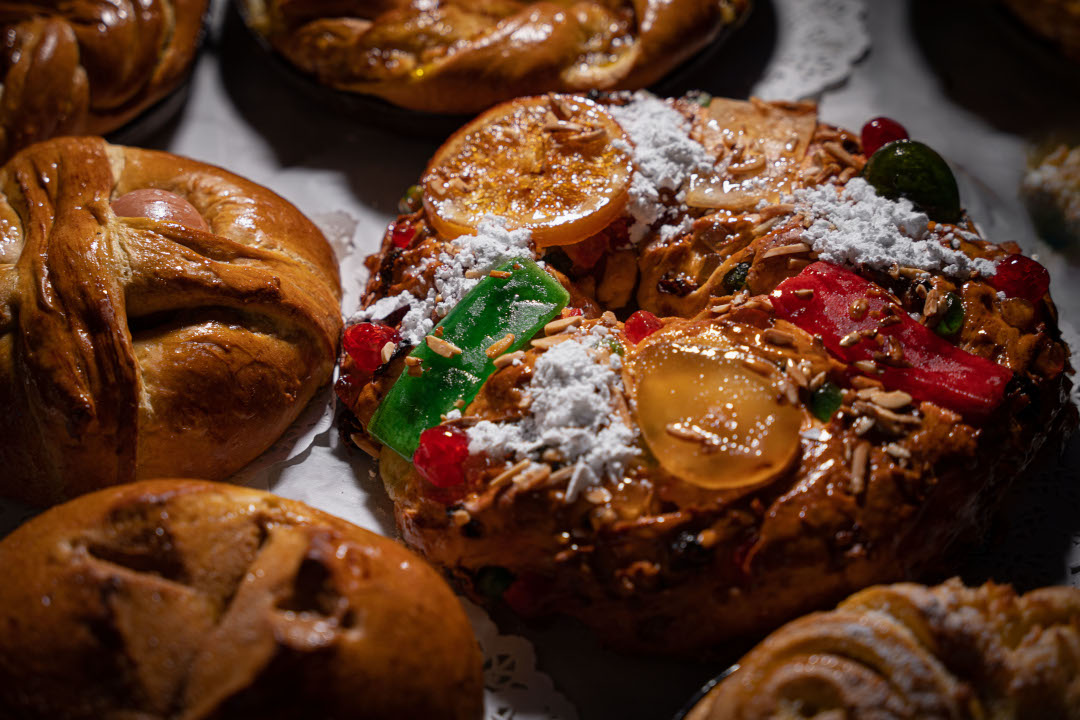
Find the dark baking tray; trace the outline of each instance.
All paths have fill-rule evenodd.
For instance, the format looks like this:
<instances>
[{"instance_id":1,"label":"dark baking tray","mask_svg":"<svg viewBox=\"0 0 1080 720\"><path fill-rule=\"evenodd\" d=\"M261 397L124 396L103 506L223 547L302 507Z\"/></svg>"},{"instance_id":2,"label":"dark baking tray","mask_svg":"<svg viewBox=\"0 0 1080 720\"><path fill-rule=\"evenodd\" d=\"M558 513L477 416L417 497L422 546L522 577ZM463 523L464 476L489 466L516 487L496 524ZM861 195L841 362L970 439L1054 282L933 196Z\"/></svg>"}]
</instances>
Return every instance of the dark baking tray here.
<instances>
[{"instance_id":1,"label":"dark baking tray","mask_svg":"<svg viewBox=\"0 0 1080 720\"><path fill-rule=\"evenodd\" d=\"M258 50L266 55L270 64L285 83L333 112L345 115L360 122L397 133L431 139L444 139L474 116L472 114L448 114L417 111L400 107L374 96L337 90L321 84L297 68L275 51L266 38L248 25L243 0L230 0L228 22L241 24ZM708 45L648 89L660 95L670 94L712 61L723 44L742 26L755 5L751 0L745 13L733 24L721 29Z\"/></svg>"},{"instance_id":2,"label":"dark baking tray","mask_svg":"<svg viewBox=\"0 0 1080 720\"><path fill-rule=\"evenodd\" d=\"M691 711L715 686L735 672L740 667L736 664L731 666L704 684L691 698L673 718L672 720L685 720Z\"/></svg>"}]
</instances>

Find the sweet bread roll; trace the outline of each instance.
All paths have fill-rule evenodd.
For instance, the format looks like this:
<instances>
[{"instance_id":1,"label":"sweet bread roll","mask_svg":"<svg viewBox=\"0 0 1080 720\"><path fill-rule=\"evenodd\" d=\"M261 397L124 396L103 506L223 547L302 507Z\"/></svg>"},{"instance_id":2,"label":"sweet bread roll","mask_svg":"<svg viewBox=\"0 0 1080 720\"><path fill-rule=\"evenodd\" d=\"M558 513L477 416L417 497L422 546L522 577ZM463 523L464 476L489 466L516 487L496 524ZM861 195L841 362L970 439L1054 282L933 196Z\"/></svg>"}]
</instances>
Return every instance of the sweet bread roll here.
<instances>
[{"instance_id":1,"label":"sweet bread roll","mask_svg":"<svg viewBox=\"0 0 1080 720\"><path fill-rule=\"evenodd\" d=\"M331 374L340 330L340 289L333 252L317 228L285 200L262 187L217 168L170 154L109 145L98 138L67 138L40 143L16 155L0 171L0 407L0 494L37 504L50 503L109 485L175 472L210 479L222 479L256 457L280 435ZM156 199L129 194L149 189L165 193L182 212L169 214Z\"/></svg>"},{"instance_id":2,"label":"sweet bread roll","mask_svg":"<svg viewBox=\"0 0 1080 720\"><path fill-rule=\"evenodd\" d=\"M540 92L643 87L652 84L709 43L722 28L736 24L749 8L749 0L638 0L563 2L524 0L443 0L427 3L386 0L347 3L304 0L244 0L249 23L285 58L321 83L342 90L373 95L408 109L445 113L473 113L504 100Z\"/></svg>"},{"instance_id":3,"label":"sweet bread roll","mask_svg":"<svg viewBox=\"0 0 1080 720\"><path fill-rule=\"evenodd\" d=\"M808 615L777 629L739 662L738 667L686 715L687 720L748 720L784 717L924 719L930 718L975 719L1080 718L1080 588L1048 587L1019 596L1009 587L991 583L969 589L955 579L935 587L907 584L873 587L848 598L833 611Z\"/></svg>"},{"instance_id":4,"label":"sweet bread roll","mask_svg":"<svg viewBox=\"0 0 1080 720\"><path fill-rule=\"evenodd\" d=\"M244 488L190 480L152 480L100 491L46 511L0 542L0 562L6 577L0 588L0 713L3 717L76 719L127 718L200 720L206 718L422 718L463 720L479 718L482 701L481 656L462 608L441 578L417 557L395 543L302 504Z\"/></svg>"},{"instance_id":5,"label":"sweet bread roll","mask_svg":"<svg viewBox=\"0 0 1080 720\"><path fill-rule=\"evenodd\" d=\"M947 163L922 142L897 139L865 153L859 135L821 123L812 104L618 94L597 99L554 94L512 101L483 113L440 147L373 258L364 305L344 333L339 395L353 414L349 429L355 444L376 455L404 537L477 597L505 603L522 614L565 613L586 621L611 645L643 652L695 653L760 632L873 584L915 578L957 540L980 532L1001 493L1043 445L1075 427L1065 344L1057 327L1047 270L1010 243L984 240L967 217Z\"/></svg>"},{"instance_id":6,"label":"sweet bread roll","mask_svg":"<svg viewBox=\"0 0 1080 720\"><path fill-rule=\"evenodd\" d=\"M4 90L0 105L0 161L36 141L60 135L105 134L122 126L174 90L186 76L195 56L209 0L159 0L104 2L42 0L0 5L0 29L3 39L0 49L0 70Z\"/></svg>"}]
</instances>

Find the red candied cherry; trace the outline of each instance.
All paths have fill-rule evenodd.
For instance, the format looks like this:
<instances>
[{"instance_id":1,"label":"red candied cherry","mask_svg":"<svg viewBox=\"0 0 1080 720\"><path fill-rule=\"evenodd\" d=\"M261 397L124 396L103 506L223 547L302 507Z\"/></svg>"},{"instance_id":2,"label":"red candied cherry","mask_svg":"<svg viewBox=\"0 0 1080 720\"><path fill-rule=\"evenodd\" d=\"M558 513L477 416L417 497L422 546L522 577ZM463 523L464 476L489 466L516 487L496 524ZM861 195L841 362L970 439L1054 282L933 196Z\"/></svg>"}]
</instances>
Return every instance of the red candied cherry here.
<instances>
[{"instance_id":1,"label":"red candied cherry","mask_svg":"<svg viewBox=\"0 0 1080 720\"><path fill-rule=\"evenodd\" d=\"M536 573L526 572L518 576L502 595L503 601L517 614L526 618L534 618L540 616L544 610L544 598L548 591L549 583Z\"/></svg>"},{"instance_id":2,"label":"red candied cherry","mask_svg":"<svg viewBox=\"0 0 1080 720\"><path fill-rule=\"evenodd\" d=\"M383 363L383 348L389 343L397 344L401 338L397 330L388 326L374 323L361 323L348 327L345 331L343 339L344 349L360 369L369 373L375 372Z\"/></svg>"},{"instance_id":3,"label":"red candied cherry","mask_svg":"<svg viewBox=\"0 0 1080 720\"><path fill-rule=\"evenodd\" d=\"M663 327L663 322L652 313L644 310L639 310L632 314L625 323L624 329L627 337L632 343L636 344Z\"/></svg>"},{"instance_id":4,"label":"red candied cherry","mask_svg":"<svg viewBox=\"0 0 1080 720\"><path fill-rule=\"evenodd\" d=\"M391 240L393 245L400 249L405 249L411 244L417 233L417 229L412 223L405 221L399 221L392 224L391 229Z\"/></svg>"},{"instance_id":5,"label":"red candied cherry","mask_svg":"<svg viewBox=\"0 0 1080 720\"><path fill-rule=\"evenodd\" d=\"M424 430L420 435L418 447L413 457L414 466L420 475L432 485L438 488L451 488L462 484L465 479L464 464L469 455L468 438L464 431L454 426L437 426Z\"/></svg>"},{"instance_id":6,"label":"red candied cherry","mask_svg":"<svg viewBox=\"0 0 1080 720\"><path fill-rule=\"evenodd\" d=\"M877 117L866 123L861 130L861 138L864 155L870 156L883 146L894 141L908 139L909 135L906 129L896 121L886 117Z\"/></svg>"},{"instance_id":7,"label":"red candied cherry","mask_svg":"<svg viewBox=\"0 0 1080 720\"><path fill-rule=\"evenodd\" d=\"M561 317L565 318L568 317L579 316L583 316L583 309L576 307L565 307L561 312Z\"/></svg>"},{"instance_id":8,"label":"red candied cherry","mask_svg":"<svg viewBox=\"0 0 1080 720\"><path fill-rule=\"evenodd\" d=\"M1028 257L1018 254L1014 254L1005 258L998 263L995 274L987 280L990 284L1010 297L1026 299L1034 304L1048 292L1050 282L1050 275L1044 266Z\"/></svg>"}]
</instances>

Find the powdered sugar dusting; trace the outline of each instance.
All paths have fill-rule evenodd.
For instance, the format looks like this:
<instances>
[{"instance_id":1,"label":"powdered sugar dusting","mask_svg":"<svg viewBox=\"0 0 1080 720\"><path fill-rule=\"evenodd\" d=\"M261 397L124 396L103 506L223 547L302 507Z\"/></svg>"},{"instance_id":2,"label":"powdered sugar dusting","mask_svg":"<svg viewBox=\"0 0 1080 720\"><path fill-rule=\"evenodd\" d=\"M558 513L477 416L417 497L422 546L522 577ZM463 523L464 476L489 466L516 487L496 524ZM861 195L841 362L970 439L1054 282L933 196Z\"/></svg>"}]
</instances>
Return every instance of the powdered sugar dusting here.
<instances>
[{"instance_id":1,"label":"powdered sugar dusting","mask_svg":"<svg viewBox=\"0 0 1080 720\"><path fill-rule=\"evenodd\" d=\"M955 236L943 244L941 236L929 231L929 219L906 199L892 200L878 195L870 184L861 178L852 178L844 187L828 184L796 191L784 201L795 203L797 211L810 218L812 224L804 231L804 238L823 261L872 268L885 271L895 265L917 268L962 279L969 278L975 271L988 277L995 273L995 262L985 259L974 259L956 249Z\"/></svg>"},{"instance_id":2,"label":"powdered sugar dusting","mask_svg":"<svg viewBox=\"0 0 1080 720\"><path fill-rule=\"evenodd\" d=\"M594 348L606 328L596 328L592 333L565 341L549 349L538 358L528 392L532 402L528 414L519 422L497 423L482 421L467 429L472 453L485 452L496 458L505 457L538 459L542 451L549 448L557 449L574 469L566 493L567 502L572 502L583 488L596 484L606 477L620 477L630 459L640 452L634 445L637 432L612 413L613 392L621 390L621 380L614 363L596 361Z\"/></svg>"},{"instance_id":3,"label":"powdered sugar dusting","mask_svg":"<svg viewBox=\"0 0 1080 720\"><path fill-rule=\"evenodd\" d=\"M456 238L450 244L451 252L441 252L438 257L439 264L434 273L434 287L422 298L406 292L380 299L350 318L350 322L368 322L385 318L404 307L408 309L398 329L406 343L418 344L432 331L437 319L444 316L480 281L478 277L466 277L466 272L472 270L483 273L512 258L533 258L529 231L525 229L507 229L505 219L488 215L480 223L475 234Z\"/></svg>"},{"instance_id":4,"label":"powdered sugar dusting","mask_svg":"<svg viewBox=\"0 0 1080 720\"><path fill-rule=\"evenodd\" d=\"M682 204L692 176L710 174L715 160L702 145L690 138L690 122L669 104L646 92L637 92L628 105L607 107L608 111L628 135L634 147L627 147L620 141L616 141L615 146L632 154L636 169L630 186L628 209L634 222L630 229L630 240L639 243L657 222L664 221L657 231L664 240L688 229L688 209ZM661 190L672 192L680 207L666 208L661 201Z\"/></svg>"}]
</instances>

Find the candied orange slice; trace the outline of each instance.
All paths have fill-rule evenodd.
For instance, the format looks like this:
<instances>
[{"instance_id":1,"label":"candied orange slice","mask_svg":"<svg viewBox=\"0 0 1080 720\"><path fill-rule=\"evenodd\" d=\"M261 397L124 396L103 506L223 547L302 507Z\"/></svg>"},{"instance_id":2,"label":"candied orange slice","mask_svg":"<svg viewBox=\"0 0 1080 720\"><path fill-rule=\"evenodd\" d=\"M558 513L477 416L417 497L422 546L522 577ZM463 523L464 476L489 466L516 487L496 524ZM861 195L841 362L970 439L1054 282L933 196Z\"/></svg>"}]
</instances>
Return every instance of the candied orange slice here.
<instances>
[{"instance_id":1,"label":"candied orange slice","mask_svg":"<svg viewBox=\"0 0 1080 720\"><path fill-rule=\"evenodd\" d=\"M639 426L650 450L664 469L687 482L708 489L730 489L765 484L789 467L799 449L799 434L803 412L785 401L771 369L750 359L713 327L693 334L674 332L656 334L636 351L632 367L635 376Z\"/></svg>"},{"instance_id":2,"label":"candied orange slice","mask_svg":"<svg viewBox=\"0 0 1080 720\"><path fill-rule=\"evenodd\" d=\"M506 219L509 228L529 228L537 247L573 244L596 234L613 221L625 207L633 169L630 146L621 128L601 106L584 98L567 95L547 95L516 100L488 110L456 133L436 152L423 178L425 208L435 229L446 238L472 233L487 214Z\"/></svg>"}]
</instances>

